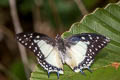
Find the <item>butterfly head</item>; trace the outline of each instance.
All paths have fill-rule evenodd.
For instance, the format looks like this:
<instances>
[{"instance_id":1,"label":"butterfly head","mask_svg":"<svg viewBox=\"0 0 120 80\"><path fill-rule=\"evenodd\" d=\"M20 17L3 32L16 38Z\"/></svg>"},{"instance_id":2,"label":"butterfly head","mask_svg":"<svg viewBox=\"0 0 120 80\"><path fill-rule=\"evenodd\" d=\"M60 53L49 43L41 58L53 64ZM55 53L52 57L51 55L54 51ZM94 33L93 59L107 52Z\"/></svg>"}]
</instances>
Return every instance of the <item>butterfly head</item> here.
<instances>
[{"instance_id":1,"label":"butterfly head","mask_svg":"<svg viewBox=\"0 0 120 80\"><path fill-rule=\"evenodd\" d=\"M62 39L60 35L58 33L55 38L56 42L63 40Z\"/></svg>"},{"instance_id":2,"label":"butterfly head","mask_svg":"<svg viewBox=\"0 0 120 80\"><path fill-rule=\"evenodd\" d=\"M55 39L57 45L59 46L63 46L64 44L64 42L60 35L57 34L56 38Z\"/></svg>"}]
</instances>

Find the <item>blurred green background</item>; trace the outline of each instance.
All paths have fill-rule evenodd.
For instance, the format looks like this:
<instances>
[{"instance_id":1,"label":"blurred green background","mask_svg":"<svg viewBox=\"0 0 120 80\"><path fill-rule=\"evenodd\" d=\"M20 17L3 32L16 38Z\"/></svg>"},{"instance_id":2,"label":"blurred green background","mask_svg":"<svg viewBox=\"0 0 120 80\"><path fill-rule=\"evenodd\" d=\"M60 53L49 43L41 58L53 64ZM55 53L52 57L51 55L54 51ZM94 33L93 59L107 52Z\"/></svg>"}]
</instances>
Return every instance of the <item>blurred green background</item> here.
<instances>
[{"instance_id":1,"label":"blurred green background","mask_svg":"<svg viewBox=\"0 0 120 80\"><path fill-rule=\"evenodd\" d=\"M79 7L79 6L75 0L16 0L16 7L20 24L21 24L21 27L24 32L38 32L46 34L49 36L54 38L56 34L61 34L66 31L69 30L70 27L73 23L78 22L82 19L85 14L88 14L95 10L97 7L101 8L105 7L108 3L114 3L120 1L118 0L82 0L82 7L85 7L87 12L82 11ZM25 67L22 62L20 53L15 38L16 31L14 25L14 21L13 23L11 12L10 1L6 0L0 0L0 80L27 80L26 74L28 77L30 76L31 68L32 70L35 64L36 64L36 60L33 54L28 50L27 51L28 61L30 64L30 69L28 69L29 73L29 74L27 74L25 73L24 68Z\"/></svg>"}]
</instances>

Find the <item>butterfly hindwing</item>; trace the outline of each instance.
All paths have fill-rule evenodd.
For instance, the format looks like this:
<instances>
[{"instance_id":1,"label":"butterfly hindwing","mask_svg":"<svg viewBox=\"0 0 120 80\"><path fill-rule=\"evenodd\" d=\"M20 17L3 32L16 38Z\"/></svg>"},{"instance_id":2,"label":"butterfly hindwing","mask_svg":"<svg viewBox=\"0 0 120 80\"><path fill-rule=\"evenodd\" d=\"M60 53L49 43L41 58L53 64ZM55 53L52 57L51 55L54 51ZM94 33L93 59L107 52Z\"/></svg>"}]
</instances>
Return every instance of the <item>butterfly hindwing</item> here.
<instances>
[{"instance_id":1,"label":"butterfly hindwing","mask_svg":"<svg viewBox=\"0 0 120 80\"><path fill-rule=\"evenodd\" d=\"M58 54L58 52L55 46L55 41L47 36L43 34L39 33L20 33L18 34L17 35L17 40L23 45L27 48L29 48L37 57L38 62L43 68L49 72L58 72L62 74L63 74L63 70L62 72L63 67L61 66L63 66Z\"/></svg>"},{"instance_id":2,"label":"butterfly hindwing","mask_svg":"<svg viewBox=\"0 0 120 80\"><path fill-rule=\"evenodd\" d=\"M89 68L89 67L94 60L95 55L103 48L105 47L110 40L107 38L101 35L92 33L84 33L80 34L76 34L66 39L67 43L66 43L68 47L67 48L67 53L68 51L67 56L69 57L66 57L66 62L75 72L79 72L80 70L82 73L82 69Z\"/></svg>"}]
</instances>

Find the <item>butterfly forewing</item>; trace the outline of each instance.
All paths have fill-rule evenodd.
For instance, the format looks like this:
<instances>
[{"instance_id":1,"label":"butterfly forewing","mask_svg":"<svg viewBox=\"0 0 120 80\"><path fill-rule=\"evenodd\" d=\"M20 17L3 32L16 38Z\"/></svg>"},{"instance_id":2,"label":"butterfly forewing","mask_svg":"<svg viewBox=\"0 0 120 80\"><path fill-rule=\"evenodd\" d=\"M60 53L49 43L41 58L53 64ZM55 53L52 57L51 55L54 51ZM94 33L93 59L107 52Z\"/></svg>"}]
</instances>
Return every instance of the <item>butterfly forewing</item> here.
<instances>
[{"instance_id":1,"label":"butterfly forewing","mask_svg":"<svg viewBox=\"0 0 120 80\"><path fill-rule=\"evenodd\" d=\"M55 41L47 36L43 34L39 33L20 33L18 34L17 35L17 40L23 45L28 48L33 52L34 52L37 57L38 63L46 70L48 70L48 72L57 72L59 71L62 75L63 71L62 73L63 66L62 68L62 63L59 57L58 52L55 46Z\"/></svg>"},{"instance_id":2,"label":"butterfly forewing","mask_svg":"<svg viewBox=\"0 0 120 80\"><path fill-rule=\"evenodd\" d=\"M83 33L81 34L77 34L70 37L66 39L68 47L67 46L68 57L66 57L66 62L75 72L79 72L80 70L85 68L89 68L89 67L93 61L95 56L101 49L105 47L110 40L107 38L101 35L92 33Z\"/></svg>"},{"instance_id":3,"label":"butterfly forewing","mask_svg":"<svg viewBox=\"0 0 120 80\"><path fill-rule=\"evenodd\" d=\"M40 57L40 59L44 59L49 53L53 48L52 44L53 45L54 45L54 41L52 41L52 39L47 36L43 34L37 33L20 33L18 34L17 35L17 40L23 45L28 48L35 53L35 55Z\"/></svg>"}]
</instances>

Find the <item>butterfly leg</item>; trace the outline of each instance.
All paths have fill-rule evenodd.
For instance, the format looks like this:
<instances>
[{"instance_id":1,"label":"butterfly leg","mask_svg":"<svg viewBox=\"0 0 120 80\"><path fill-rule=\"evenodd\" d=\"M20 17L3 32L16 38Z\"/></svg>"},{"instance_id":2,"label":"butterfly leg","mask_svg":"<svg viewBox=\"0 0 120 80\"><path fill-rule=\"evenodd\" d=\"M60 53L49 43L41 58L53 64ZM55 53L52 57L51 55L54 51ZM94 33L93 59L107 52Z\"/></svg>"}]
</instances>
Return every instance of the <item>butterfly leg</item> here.
<instances>
[{"instance_id":1,"label":"butterfly leg","mask_svg":"<svg viewBox=\"0 0 120 80\"><path fill-rule=\"evenodd\" d=\"M48 77L49 79L50 72L48 72Z\"/></svg>"},{"instance_id":2,"label":"butterfly leg","mask_svg":"<svg viewBox=\"0 0 120 80\"><path fill-rule=\"evenodd\" d=\"M59 72L57 72L57 77L59 80Z\"/></svg>"},{"instance_id":3,"label":"butterfly leg","mask_svg":"<svg viewBox=\"0 0 120 80\"><path fill-rule=\"evenodd\" d=\"M82 70L81 68L80 71L84 76L85 74Z\"/></svg>"},{"instance_id":4,"label":"butterfly leg","mask_svg":"<svg viewBox=\"0 0 120 80\"><path fill-rule=\"evenodd\" d=\"M92 69L91 71L90 67L86 68L88 69L88 71L92 73Z\"/></svg>"},{"instance_id":5,"label":"butterfly leg","mask_svg":"<svg viewBox=\"0 0 120 80\"><path fill-rule=\"evenodd\" d=\"M59 75L60 75L58 71L57 73L57 79L59 79ZM48 79L50 75L50 72L48 72Z\"/></svg>"}]
</instances>

